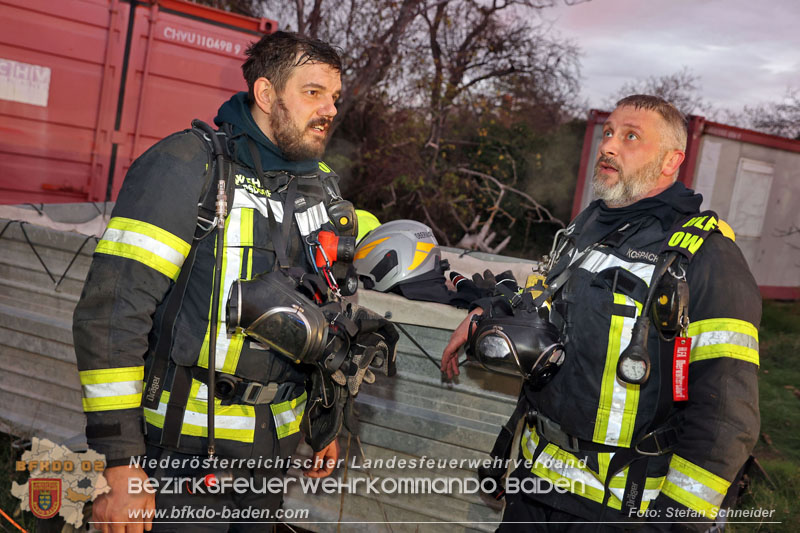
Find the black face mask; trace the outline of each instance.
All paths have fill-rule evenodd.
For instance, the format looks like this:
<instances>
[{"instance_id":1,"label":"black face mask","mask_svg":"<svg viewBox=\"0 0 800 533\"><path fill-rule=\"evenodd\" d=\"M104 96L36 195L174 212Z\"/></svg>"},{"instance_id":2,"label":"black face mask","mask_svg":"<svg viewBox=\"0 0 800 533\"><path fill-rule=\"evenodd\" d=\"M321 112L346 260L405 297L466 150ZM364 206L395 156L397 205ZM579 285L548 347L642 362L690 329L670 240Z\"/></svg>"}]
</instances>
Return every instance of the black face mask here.
<instances>
[{"instance_id":1,"label":"black face mask","mask_svg":"<svg viewBox=\"0 0 800 533\"><path fill-rule=\"evenodd\" d=\"M472 318L476 325L475 330L469 335L467 353L489 371L512 376L522 376L534 390L541 390L557 373L565 358L565 351L556 327L548 321L540 317L536 311L527 311L523 309L516 309L514 315L501 317L479 316Z\"/></svg>"},{"instance_id":2,"label":"black face mask","mask_svg":"<svg viewBox=\"0 0 800 533\"><path fill-rule=\"evenodd\" d=\"M340 342L349 340L345 336L341 339L332 331L328 320L319 304L312 300L314 294L302 294L303 286L298 287L295 279L279 270L257 276L250 281L238 280L231 287L226 308L228 333L233 333L237 327L242 329L244 334L299 363L314 363L333 349L347 351L349 346L339 346Z\"/></svg>"}]
</instances>

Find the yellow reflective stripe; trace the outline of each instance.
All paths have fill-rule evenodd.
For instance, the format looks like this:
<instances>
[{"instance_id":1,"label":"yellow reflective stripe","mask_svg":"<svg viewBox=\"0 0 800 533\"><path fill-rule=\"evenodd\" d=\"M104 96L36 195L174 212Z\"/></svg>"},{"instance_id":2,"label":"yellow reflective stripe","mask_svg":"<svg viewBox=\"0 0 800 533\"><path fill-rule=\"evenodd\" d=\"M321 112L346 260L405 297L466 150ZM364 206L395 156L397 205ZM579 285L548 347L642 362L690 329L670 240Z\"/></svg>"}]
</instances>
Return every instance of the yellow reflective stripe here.
<instances>
[{"instance_id":1,"label":"yellow reflective stripe","mask_svg":"<svg viewBox=\"0 0 800 533\"><path fill-rule=\"evenodd\" d=\"M552 444L547 444L534 463L531 472L536 475L559 485L572 493L589 499L598 503L602 503L604 498L604 489L602 481L597 478L597 474L587 469L581 469L576 466L578 461L576 457ZM523 456L530 461L539 441L539 436L526 425L522 438L522 446ZM621 509L621 501L611 493L608 502L608 506L617 509ZM547 468L548 464L560 464L560 468Z\"/></svg>"},{"instance_id":2,"label":"yellow reflective stripe","mask_svg":"<svg viewBox=\"0 0 800 533\"><path fill-rule=\"evenodd\" d=\"M408 270L413 270L417 268L428 256L431 250L435 247L435 243L418 242L416 246L415 254L412 263L408 268Z\"/></svg>"},{"instance_id":3,"label":"yellow reflective stripe","mask_svg":"<svg viewBox=\"0 0 800 533\"><path fill-rule=\"evenodd\" d=\"M190 249L189 243L162 229L151 224L121 217L114 217L109 222L108 226L94 252L122 257L138 261L172 279L176 279L184 260Z\"/></svg>"},{"instance_id":4,"label":"yellow reflective stripe","mask_svg":"<svg viewBox=\"0 0 800 533\"><path fill-rule=\"evenodd\" d=\"M136 408L141 405L141 397L144 366L130 367L81 371L79 374L82 387L82 404L84 412L91 412L122 409Z\"/></svg>"},{"instance_id":5,"label":"yellow reflective stripe","mask_svg":"<svg viewBox=\"0 0 800 533\"><path fill-rule=\"evenodd\" d=\"M300 427L300 423L303 416L306 404L307 393L303 392L301 396L288 401L276 404L270 404L271 409L275 423L276 433L279 439L283 438L298 432Z\"/></svg>"},{"instance_id":6,"label":"yellow reflective stripe","mask_svg":"<svg viewBox=\"0 0 800 533\"><path fill-rule=\"evenodd\" d=\"M241 220L240 243L241 246L253 246L253 229L254 209L250 208L241 208Z\"/></svg>"},{"instance_id":7,"label":"yellow reflective stripe","mask_svg":"<svg viewBox=\"0 0 800 533\"><path fill-rule=\"evenodd\" d=\"M252 443L254 439L255 427L255 412L253 406L241 405L221 406L221 400L215 398L215 437L225 439L248 443ZM181 433L189 436L202 437L207 437L207 387L194 379L184 415ZM170 395L169 391L163 391L157 410L143 408L147 422L159 428L163 428L165 414Z\"/></svg>"},{"instance_id":8,"label":"yellow reflective stripe","mask_svg":"<svg viewBox=\"0 0 800 533\"><path fill-rule=\"evenodd\" d=\"M621 382L617 378L616 369L620 354L627 346L631 336L634 318L612 315L609 330L607 351L593 438L595 442L630 448L638 406L640 386ZM641 312L641 304L622 294L614 293L614 304L632 306L636 305L637 311Z\"/></svg>"},{"instance_id":9,"label":"yellow reflective stripe","mask_svg":"<svg viewBox=\"0 0 800 533\"><path fill-rule=\"evenodd\" d=\"M82 404L84 412L92 412L114 410L136 408L141 407L141 391L137 393L128 395L91 398L83 397Z\"/></svg>"},{"instance_id":10,"label":"yellow reflective stripe","mask_svg":"<svg viewBox=\"0 0 800 533\"><path fill-rule=\"evenodd\" d=\"M235 372L244 342L244 336L240 331L232 335L227 332L227 327L225 311L225 303L227 296L227 289L220 290L218 306L220 311L217 322L216 355L215 365L216 369L231 374ZM247 221L242 219L248 218L243 209L233 209L225 223L226 242L241 242L242 237L252 239L252 217ZM229 287L240 277L245 248L237 246L226 246L222 266L223 278L221 287ZM209 344L212 294L210 298L209 307L208 324L197 365L208 369Z\"/></svg>"},{"instance_id":11,"label":"yellow reflective stripe","mask_svg":"<svg viewBox=\"0 0 800 533\"><path fill-rule=\"evenodd\" d=\"M677 502L695 511L703 513L705 517L712 519L716 518L717 513L730 485L728 481L674 454L670 463L670 468L662 492Z\"/></svg>"},{"instance_id":12,"label":"yellow reflective stripe","mask_svg":"<svg viewBox=\"0 0 800 533\"><path fill-rule=\"evenodd\" d=\"M596 418L593 439L596 442L604 443L606 439L609 417L608 417L611 407L614 383L616 380L616 368L620 352L619 346L623 323L623 317L614 315L611 318L608 336L608 344L604 370L601 384L601 388L598 409L598 414ZM614 303L620 303L620 297L624 303L624 296L618 294L614 294Z\"/></svg>"},{"instance_id":13,"label":"yellow reflective stripe","mask_svg":"<svg viewBox=\"0 0 800 533\"><path fill-rule=\"evenodd\" d=\"M602 504L605 494L604 481L607 477L609 464L614 453L597 453L599 472L595 472L579 461L577 457L550 443L545 446L530 471L537 476L549 480L574 494ZM622 500L628 473L628 467L610 480L608 506L618 510L622 509ZM665 481L665 476L655 478L646 478L641 507L645 510L658 495ZM522 451L525 458L530 461L539 442L539 437L533 429L526 425L522 437Z\"/></svg>"},{"instance_id":14,"label":"yellow reflective stripe","mask_svg":"<svg viewBox=\"0 0 800 533\"><path fill-rule=\"evenodd\" d=\"M142 221L121 217L114 217L109 221L108 228L110 228L137 233L148 236L168 246L179 253L185 258L189 253L191 246L189 243L165 230L157 226Z\"/></svg>"},{"instance_id":15,"label":"yellow reflective stripe","mask_svg":"<svg viewBox=\"0 0 800 533\"><path fill-rule=\"evenodd\" d=\"M132 381L142 381L144 377L144 366L138 366L134 367L112 368L79 371L81 385L87 385Z\"/></svg>"},{"instance_id":16,"label":"yellow reflective stripe","mask_svg":"<svg viewBox=\"0 0 800 533\"><path fill-rule=\"evenodd\" d=\"M383 242L390 237L386 237L369 242L359 249L355 255L354 260L358 260L363 258L367 256L377 245Z\"/></svg>"},{"instance_id":17,"label":"yellow reflective stripe","mask_svg":"<svg viewBox=\"0 0 800 533\"><path fill-rule=\"evenodd\" d=\"M730 357L759 365L759 354L758 331L754 325L744 320L726 318L701 320L690 324L688 334L692 339L692 346L690 362L694 362L721 357Z\"/></svg>"}]
</instances>

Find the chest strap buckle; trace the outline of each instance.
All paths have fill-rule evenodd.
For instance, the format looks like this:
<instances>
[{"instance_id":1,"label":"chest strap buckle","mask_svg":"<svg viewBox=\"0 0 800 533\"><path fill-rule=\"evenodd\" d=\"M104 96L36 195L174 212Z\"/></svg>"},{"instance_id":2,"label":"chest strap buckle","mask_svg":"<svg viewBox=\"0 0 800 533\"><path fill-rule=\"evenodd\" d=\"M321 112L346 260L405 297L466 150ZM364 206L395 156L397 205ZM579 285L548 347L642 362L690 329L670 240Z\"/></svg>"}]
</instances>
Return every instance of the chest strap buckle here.
<instances>
[{"instance_id":1,"label":"chest strap buckle","mask_svg":"<svg viewBox=\"0 0 800 533\"><path fill-rule=\"evenodd\" d=\"M265 385L258 382L248 382L241 396L241 402L250 405L270 404L277 394L279 386L276 382L271 382Z\"/></svg>"}]
</instances>

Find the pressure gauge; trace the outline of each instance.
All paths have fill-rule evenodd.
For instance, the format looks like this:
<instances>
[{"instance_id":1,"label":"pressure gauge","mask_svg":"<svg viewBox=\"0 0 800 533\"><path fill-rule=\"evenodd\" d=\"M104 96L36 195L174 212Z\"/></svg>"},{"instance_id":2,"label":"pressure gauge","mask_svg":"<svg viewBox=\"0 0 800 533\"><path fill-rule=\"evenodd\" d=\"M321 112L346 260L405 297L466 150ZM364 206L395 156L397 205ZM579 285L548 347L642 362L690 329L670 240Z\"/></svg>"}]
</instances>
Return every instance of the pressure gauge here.
<instances>
[{"instance_id":1,"label":"pressure gauge","mask_svg":"<svg viewBox=\"0 0 800 533\"><path fill-rule=\"evenodd\" d=\"M646 382L649 376L650 366L648 361L635 354L631 354L623 353L620 357L617 367L617 373L620 379L627 383L640 385Z\"/></svg>"},{"instance_id":2,"label":"pressure gauge","mask_svg":"<svg viewBox=\"0 0 800 533\"><path fill-rule=\"evenodd\" d=\"M619 379L627 383L640 385L645 383L648 380L650 371L650 358L647 349L647 332L649 328L650 320L645 316L640 316L635 322L629 344L620 355L617 367L617 374Z\"/></svg>"}]
</instances>

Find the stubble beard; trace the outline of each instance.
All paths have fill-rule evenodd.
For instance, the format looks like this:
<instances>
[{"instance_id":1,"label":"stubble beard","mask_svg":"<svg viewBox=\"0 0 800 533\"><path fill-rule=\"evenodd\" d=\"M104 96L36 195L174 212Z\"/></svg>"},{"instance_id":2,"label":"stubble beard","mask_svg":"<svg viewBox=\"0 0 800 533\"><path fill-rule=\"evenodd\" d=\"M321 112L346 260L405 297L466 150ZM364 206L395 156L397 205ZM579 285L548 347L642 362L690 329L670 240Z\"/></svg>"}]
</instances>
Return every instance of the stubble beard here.
<instances>
[{"instance_id":1,"label":"stubble beard","mask_svg":"<svg viewBox=\"0 0 800 533\"><path fill-rule=\"evenodd\" d=\"M299 161L311 159L320 159L324 153L328 138L327 134L321 142L305 140L306 129L318 125L327 124L331 121L323 118L318 118L311 121L302 129L297 127L292 120L288 109L280 97L275 103L269 116L270 126L276 145L290 161Z\"/></svg>"},{"instance_id":2,"label":"stubble beard","mask_svg":"<svg viewBox=\"0 0 800 533\"><path fill-rule=\"evenodd\" d=\"M640 200L655 187L661 174L663 154L656 158L636 171L626 174L615 159L605 156L601 156L596 163L593 179L593 190L596 197L602 199L610 207L624 207L632 204ZM614 166L618 173L616 182L610 185L600 176L600 163L604 163Z\"/></svg>"}]
</instances>

